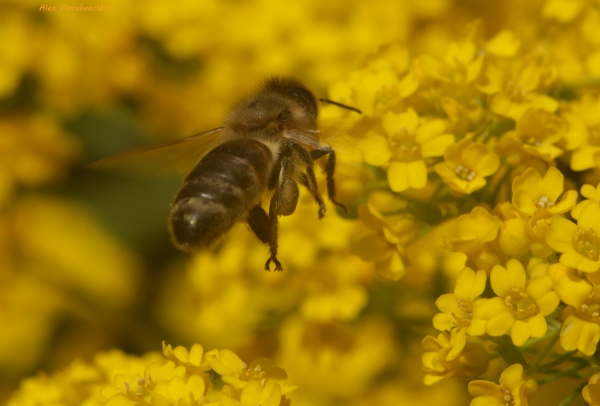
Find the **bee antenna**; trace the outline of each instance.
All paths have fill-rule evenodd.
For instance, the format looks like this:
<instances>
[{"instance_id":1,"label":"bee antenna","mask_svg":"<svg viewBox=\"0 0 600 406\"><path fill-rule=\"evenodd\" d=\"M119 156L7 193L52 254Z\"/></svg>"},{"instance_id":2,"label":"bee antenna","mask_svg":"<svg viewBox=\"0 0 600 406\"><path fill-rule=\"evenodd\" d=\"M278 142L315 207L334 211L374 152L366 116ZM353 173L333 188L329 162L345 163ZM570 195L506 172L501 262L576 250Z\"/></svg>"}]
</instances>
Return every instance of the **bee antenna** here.
<instances>
[{"instance_id":1,"label":"bee antenna","mask_svg":"<svg viewBox=\"0 0 600 406\"><path fill-rule=\"evenodd\" d=\"M356 108L349 106L345 105L341 103L330 100L329 99L319 98L319 101L335 105L349 110L354 111L360 114L362 114L362 111Z\"/></svg>"}]
</instances>

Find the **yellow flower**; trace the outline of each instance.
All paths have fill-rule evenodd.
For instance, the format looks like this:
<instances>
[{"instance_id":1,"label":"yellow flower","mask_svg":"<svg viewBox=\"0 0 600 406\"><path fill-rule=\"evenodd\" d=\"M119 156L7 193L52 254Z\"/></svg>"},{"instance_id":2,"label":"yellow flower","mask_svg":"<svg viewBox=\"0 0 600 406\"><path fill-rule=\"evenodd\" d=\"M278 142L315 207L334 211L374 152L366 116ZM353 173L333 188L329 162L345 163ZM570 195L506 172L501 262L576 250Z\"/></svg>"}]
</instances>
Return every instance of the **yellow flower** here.
<instances>
[{"instance_id":1,"label":"yellow flower","mask_svg":"<svg viewBox=\"0 0 600 406\"><path fill-rule=\"evenodd\" d=\"M470 139L466 138L459 142L448 146L444 154L444 162L440 163L435 166L435 170L441 177L444 182L450 186L450 188L458 192L469 194L480 189L486 185L485 177L495 173L499 166L500 162L497 155L488 151L488 149L483 143L473 143Z\"/></svg>"},{"instance_id":2,"label":"yellow flower","mask_svg":"<svg viewBox=\"0 0 600 406\"><path fill-rule=\"evenodd\" d=\"M79 148L74 139L70 137L60 127L57 119L51 116L40 114L28 116L21 116L17 114L12 114L0 120L0 173L0 204L4 204L19 185L35 186L45 183L55 182L64 178L66 174L67 164L75 158ZM2 93L2 72L0 67L0 93Z\"/></svg>"},{"instance_id":3,"label":"yellow flower","mask_svg":"<svg viewBox=\"0 0 600 406\"><path fill-rule=\"evenodd\" d=\"M187 369L181 365L177 367L173 361L160 360L146 366L143 376L139 374L133 375L118 374L114 378L114 385L102 388L101 395L108 400L107 405L133 404L137 399L150 397L158 382L169 381L175 377L184 378Z\"/></svg>"},{"instance_id":4,"label":"yellow flower","mask_svg":"<svg viewBox=\"0 0 600 406\"><path fill-rule=\"evenodd\" d=\"M591 406L600 406L600 373L595 373L597 374L592 375L587 385L583 388L582 393L583 397L587 403Z\"/></svg>"},{"instance_id":5,"label":"yellow flower","mask_svg":"<svg viewBox=\"0 0 600 406\"><path fill-rule=\"evenodd\" d=\"M598 166L600 155L600 119L597 113L600 108L600 97L593 97L589 95L583 95L581 100L572 104L570 110L562 114L568 125L568 129L565 135L565 149L573 152L571 156L570 165L574 171L583 171Z\"/></svg>"},{"instance_id":6,"label":"yellow flower","mask_svg":"<svg viewBox=\"0 0 600 406\"><path fill-rule=\"evenodd\" d=\"M371 134L369 139L357 142L357 146L365 155L367 162L383 165L389 162L387 170L389 184L393 191L401 192L410 188L421 189L426 185L428 172L425 158L443 156L446 147L452 143L454 139L453 135L445 133L446 125L444 121L435 119L427 121L421 120L413 109L408 109L407 112L398 114L391 112L386 113L382 118L382 125L387 137Z\"/></svg>"},{"instance_id":7,"label":"yellow flower","mask_svg":"<svg viewBox=\"0 0 600 406\"><path fill-rule=\"evenodd\" d=\"M583 272L594 272L600 269L599 255L600 251L600 240L597 235L600 234L600 205L594 204L590 204L580 213L576 224L560 216L554 216L551 220L551 229L546 235L546 241L551 248L558 252L562 253L559 262L567 267L571 267Z\"/></svg>"},{"instance_id":8,"label":"yellow flower","mask_svg":"<svg viewBox=\"0 0 600 406\"><path fill-rule=\"evenodd\" d=\"M205 382L203 377L199 375L192 375L186 379L182 377L175 376L168 380L162 381L157 384L155 389L152 394L152 404L160 404L178 406L196 406L204 403L206 387Z\"/></svg>"},{"instance_id":9,"label":"yellow flower","mask_svg":"<svg viewBox=\"0 0 600 406\"><path fill-rule=\"evenodd\" d=\"M553 112L557 110L558 106L558 102L553 98L542 93L543 90L554 81L555 75L553 69L542 66L542 57L530 57L525 59L521 64L515 64L512 74L504 79L505 84L503 90L491 97L489 109L493 112L502 116L509 117L519 122L522 115L529 109L540 109L549 112Z\"/></svg>"},{"instance_id":10,"label":"yellow flower","mask_svg":"<svg viewBox=\"0 0 600 406\"><path fill-rule=\"evenodd\" d=\"M471 339L462 345L460 352L456 353L453 349L457 348L456 342L457 338L456 329L452 333L444 332L439 334L437 339L432 336L425 337L422 342L422 346L425 351L422 357L422 363L425 374L424 381L425 385L431 385L445 378L455 375L462 378L472 378L480 375L486 371L489 359L489 355L485 349L482 342L476 339Z\"/></svg>"},{"instance_id":11,"label":"yellow flower","mask_svg":"<svg viewBox=\"0 0 600 406\"><path fill-rule=\"evenodd\" d=\"M485 288L486 282L486 272L481 270L475 272L466 266L457 276L455 289L453 294L445 294L439 297L436 301L436 305L441 312L435 315L433 319L433 324L435 328L441 331L451 331L456 335L452 337L456 345L448 357L454 357L461 352L466 342L466 334L472 335L480 335L484 333L484 326L481 322L477 323L472 322L474 312L482 301L478 296L482 294Z\"/></svg>"},{"instance_id":12,"label":"yellow flower","mask_svg":"<svg viewBox=\"0 0 600 406\"><path fill-rule=\"evenodd\" d=\"M506 268L498 265L493 268L490 277L492 287L498 297L486 300L476 309L474 318L485 320L485 331L492 336L499 336L510 332L512 340L515 345L520 346L531 337L541 337L547 332L547 323L545 317L554 311L559 303L559 298L553 290L553 282L550 276L542 276L528 283L523 265L517 259L510 259Z\"/></svg>"},{"instance_id":13,"label":"yellow flower","mask_svg":"<svg viewBox=\"0 0 600 406\"><path fill-rule=\"evenodd\" d=\"M404 246L415 239L417 230L415 222L411 217L404 214L385 216L372 204L358 206L359 217L369 230L374 231L361 238L351 246L351 251L365 261L371 261L375 263L375 270L379 275L392 280L398 280L404 275L405 267L402 257Z\"/></svg>"},{"instance_id":14,"label":"yellow flower","mask_svg":"<svg viewBox=\"0 0 600 406\"><path fill-rule=\"evenodd\" d=\"M317 404L325 404L347 400L346 404L367 391L374 379L389 367L396 364L396 344L392 338L393 334L389 324L383 319L377 317L373 319L363 318L355 323L332 323L326 324L308 323L294 316L284 322L279 331L279 344L277 360L285 366L290 378L302 388L303 393L315 393L321 399Z\"/></svg>"},{"instance_id":15,"label":"yellow flower","mask_svg":"<svg viewBox=\"0 0 600 406\"><path fill-rule=\"evenodd\" d=\"M573 218L578 219L581 213L587 205L592 204L600 204L600 182L595 188L588 184L582 185L581 192L582 196L588 198L579 203L572 209L571 214Z\"/></svg>"},{"instance_id":16,"label":"yellow flower","mask_svg":"<svg viewBox=\"0 0 600 406\"><path fill-rule=\"evenodd\" d=\"M554 263L548 271L554 281L554 288L562 301L568 305L563 314L565 318L560 334L561 346L567 351L578 350L589 356L595 353L597 345L600 340L600 287L579 277L575 270Z\"/></svg>"},{"instance_id":17,"label":"yellow flower","mask_svg":"<svg viewBox=\"0 0 600 406\"><path fill-rule=\"evenodd\" d=\"M520 142L527 153L533 156L549 161L553 160L562 154L564 151L555 145L564 137L566 126L564 120L545 110L541 109L528 109L517 119L516 129L507 133L506 137L512 138Z\"/></svg>"},{"instance_id":18,"label":"yellow flower","mask_svg":"<svg viewBox=\"0 0 600 406\"><path fill-rule=\"evenodd\" d=\"M501 227L500 233L499 244L502 251L510 257L515 258L520 258L529 252L532 241L527 223L523 215L516 211L512 211L507 217Z\"/></svg>"},{"instance_id":19,"label":"yellow flower","mask_svg":"<svg viewBox=\"0 0 600 406\"><path fill-rule=\"evenodd\" d=\"M221 375L223 382L229 385L237 391L243 390L249 383L258 381L264 385L265 382L276 383L279 388L279 392L285 394L293 391L297 387L284 384L287 379L287 373L282 369L278 367L273 367L273 363L270 359L262 357L255 360L248 367L234 352L226 350L215 350L209 351L206 355L206 361L214 371Z\"/></svg>"},{"instance_id":20,"label":"yellow flower","mask_svg":"<svg viewBox=\"0 0 600 406\"><path fill-rule=\"evenodd\" d=\"M554 215L547 210L541 209L534 212L534 214L527 220L527 230L532 242L530 246L531 251L536 257L543 258L547 257L554 252L551 247L547 243L545 237L548 232L551 228L551 219Z\"/></svg>"},{"instance_id":21,"label":"yellow flower","mask_svg":"<svg viewBox=\"0 0 600 406\"><path fill-rule=\"evenodd\" d=\"M549 19L553 19L559 22L564 23L572 22L577 16L583 8L585 2L581 0L546 0L546 1L542 10L542 17Z\"/></svg>"},{"instance_id":22,"label":"yellow flower","mask_svg":"<svg viewBox=\"0 0 600 406\"><path fill-rule=\"evenodd\" d=\"M469 393L476 398L471 402L471 406L504 406L508 405L521 406L527 406L529 399L537 389L537 383L532 379L526 379L523 375L523 366L519 364L514 364L505 369L502 373L499 380L499 385L488 381L479 380L471 381L468 386Z\"/></svg>"},{"instance_id":23,"label":"yellow flower","mask_svg":"<svg viewBox=\"0 0 600 406\"><path fill-rule=\"evenodd\" d=\"M482 207L476 207L468 214L462 215L453 221L453 225L448 233L444 235L444 241L443 246L450 251L465 253L467 257L467 261L466 265L472 268L487 270L500 262L500 255L503 255L494 244L501 226L501 222L499 218L489 213L489 211Z\"/></svg>"},{"instance_id":24,"label":"yellow flower","mask_svg":"<svg viewBox=\"0 0 600 406\"><path fill-rule=\"evenodd\" d=\"M493 55L500 57L510 57L515 55L519 49L521 42L512 30L504 29L496 34L493 38L488 41L485 46L485 50Z\"/></svg>"},{"instance_id":25,"label":"yellow flower","mask_svg":"<svg viewBox=\"0 0 600 406\"><path fill-rule=\"evenodd\" d=\"M260 383L256 381L252 381L245 386L241 393L239 401L235 399L225 396L221 397L219 404L221 406L254 406L258 405L265 406L279 406L282 399L282 395L280 386L273 382Z\"/></svg>"},{"instance_id":26,"label":"yellow flower","mask_svg":"<svg viewBox=\"0 0 600 406\"><path fill-rule=\"evenodd\" d=\"M358 318L361 312L368 302L368 290L364 283L374 277L371 265L354 256L350 256L346 254L330 255L320 260L313 266L302 273L301 288L304 293L298 310L302 317L308 320L324 323L340 320L349 321Z\"/></svg>"},{"instance_id":27,"label":"yellow flower","mask_svg":"<svg viewBox=\"0 0 600 406\"><path fill-rule=\"evenodd\" d=\"M193 344L190 350L182 346L178 346L173 349L171 345L167 345L163 340L163 353L167 359L173 361L177 365L183 365L192 373L197 373L201 371L208 371L210 367L204 358L204 350L201 344Z\"/></svg>"},{"instance_id":28,"label":"yellow flower","mask_svg":"<svg viewBox=\"0 0 600 406\"><path fill-rule=\"evenodd\" d=\"M449 45L446 51L442 63L432 56L426 55L421 56L417 61L418 66L428 75L443 82L453 83L459 85L466 85L474 81L480 74L484 58L482 53L479 52L475 43L471 38L467 38L461 42L455 42Z\"/></svg>"},{"instance_id":29,"label":"yellow flower","mask_svg":"<svg viewBox=\"0 0 600 406\"><path fill-rule=\"evenodd\" d=\"M564 185L564 175L557 169L551 166L542 179L538 171L533 168L529 168L520 176L515 177L512 186L513 196L512 203L514 207L522 213L529 216L533 215L536 210L545 209L552 213L556 214L565 213L575 206L577 199L577 192L573 190L567 191L558 202L559 196L563 193Z\"/></svg>"}]
</instances>

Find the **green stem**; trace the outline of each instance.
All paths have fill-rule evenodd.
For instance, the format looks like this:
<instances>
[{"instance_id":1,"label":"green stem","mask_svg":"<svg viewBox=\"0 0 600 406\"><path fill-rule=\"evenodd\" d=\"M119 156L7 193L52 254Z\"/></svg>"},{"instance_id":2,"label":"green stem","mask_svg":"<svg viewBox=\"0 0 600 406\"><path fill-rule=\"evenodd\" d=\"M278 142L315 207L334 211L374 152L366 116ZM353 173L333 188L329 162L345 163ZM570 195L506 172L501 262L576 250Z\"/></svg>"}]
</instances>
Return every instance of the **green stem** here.
<instances>
[{"instance_id":1,"label":"green stem","mask_svg":"<svg viewBox=\"0 0 600 406\"><path fill-rule=\"evenodd\" d=\"M583 389L587 384L588 382L586 381L579 386L575 389L557 405L560 406L566 406L570 404L575 399L580 396Z\"/></svg>"},{"instance_id":2,"label":"green stem","mask_svg":"<svg viewBox=\"0 0 600 406\"><path fill-rule=\"evenodd\" d=\"M531 338L524 344L519 347L521 348L527 348L536 345L541 342L553 336L556 332L556 330L555 330L547 332L544 336L537 338Z\"/></svg>"},{"instance_id":3,"label":"green stem","mask_svg":"<svg viewBox=\"0 0 600 406\"><path fill-rule=\"evenodd\" d=\"M438 196L439 194L443 189L445 185L445 183L443 182L441 182L436 189L431 198L431 200L435 200L440 196Z\"/></svg>"},{"instance_id":4,"label":"green stem","mask_svg":"<svg viewBox=\"0 0 600 406\"><path fill-rule=\"evenodd\" d=\"M487 121L483 123L475 133L473 139L476 143L478 141L484 143L489 137L489 133L488 129L492 123L492 121L491 120L487 120ZM481 140L478 139L481 137Z\"/></svg>"},{"instance_id":5,"label":"green stem","mask_svg":"<svg viewBox=\"0 0 600 406\"><path fill-rule=\"evenodd\" d=\"M590 364L594 373L600 372L600 367L597 362L594 356L593 355L585 358L587 359L587 360Z\"/></svg>"},{"instance_id":6,"label":"green stem","mask_svg":"<svg viewBox=\"0 0 600 406\"><path fill-rule=\"evenodd\" d=\"M554 381L566 377L580 377L575 374L586 366L578 363L572 367L567 369L560 372L555 375L549 376L537 381L540 386Z\"/></svg>"},{"instance_id":7,"label":"green stem","mask_svg":"<svg viewBox=\"0 0 600 406\"><path fill-rule=\"evenodd\" d=\"M559 338L559 330L557 330L544 348L540 354L533 363L531 367L528 372L531 376L535 373L543 360L546 356L551 350L558 340Z\"/></svg>"},{"instance_id":8,"label":"green stem","mask_svg":"<svg viewBox=\"0 0 600 406\"><path fill-rule=\"evenodd\" d=\"M576 352L577 351L571 351L563 354L552 361L549 362L545 364L540 365L538 368L539 372L550 368L560 364L565 361L571 358Z\"/></svg>"}]
</instances>

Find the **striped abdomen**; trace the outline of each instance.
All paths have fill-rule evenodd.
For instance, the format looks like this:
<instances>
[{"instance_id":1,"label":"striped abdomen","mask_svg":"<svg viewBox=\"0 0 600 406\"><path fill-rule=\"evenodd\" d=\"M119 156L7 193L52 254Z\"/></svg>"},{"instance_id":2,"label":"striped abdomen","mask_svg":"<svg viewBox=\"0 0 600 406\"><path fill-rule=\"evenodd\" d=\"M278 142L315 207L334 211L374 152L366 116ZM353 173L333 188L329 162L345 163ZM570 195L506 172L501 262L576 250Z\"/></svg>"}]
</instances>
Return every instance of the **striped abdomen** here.
<instances>
[{"instance_id":1,"label":"striped abdomen","mask_svg":"<svg viewBox=\"0 0 600 406\"><path fill-rule=\"evenodd\" d=\"M272 158L269 148L261 142L250 139L238 139L223 143L209 152L186 178L173 203L170 218L170 229L173 242L180 249L186 251L208 247L226 232L256 204L266 189Z\"/></svg>"}]
</instances>

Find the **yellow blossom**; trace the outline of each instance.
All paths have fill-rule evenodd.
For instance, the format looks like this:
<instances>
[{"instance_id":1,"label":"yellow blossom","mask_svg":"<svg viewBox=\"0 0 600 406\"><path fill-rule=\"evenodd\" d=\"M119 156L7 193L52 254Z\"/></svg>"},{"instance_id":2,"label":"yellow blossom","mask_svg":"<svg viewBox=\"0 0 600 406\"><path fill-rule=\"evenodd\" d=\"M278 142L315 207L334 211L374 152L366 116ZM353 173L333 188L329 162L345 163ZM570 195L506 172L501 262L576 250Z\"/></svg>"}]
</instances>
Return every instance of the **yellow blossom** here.
<instances>
[{"instance_id":1,"label":"yellow blossom","mask_svg":"<svg viewBox=\"0 0 600 406\"><path fill-rule=\"evenodd\" d=\"M582 393L583 397L587 403L591 406L600 406L600 384L598 383L600 379L600 373L594 373L589 380L588 384L583 389Z\"/></svg>"},{"instance_id":2,"label":"yellow blossom","mask_svg":"<svg viewBox=\"0 0 600 406\"><path fill-rule=\"evenodd\" d=\"M564 23L572 21L579 14L583 7L584 2L579 0L546 0L542 11L542 15L544 18L553 19Z\"/></svg>"},{"instance_id":3,"label":"yellow blossom","mask_svg":"<svg viewBox=\"0 0 600 406\"><path fill-rule=\"evenodd\" d=\"M497 155L489 151L485 145L480 143L473 143L470 139L466 138L459 142L448 146L444 154L444 162L440 163L435 166L435 171L441 176L443 181L450 186L450 188L458 192L469 194L480 189L486 185L485 177L489 176L497 170L500 163L499 159Z\"/></svg>"},{"instance_id":4,"label":"yellow blossom","mask_svg":"<svg viewBox=\"0 0 600 406\"><path fill-rule=\"evenodd\" d=\"M558 200L564 189L564 175L557 169L551 166L542 179L538 171L532 168L527 169L522 175L515 178L512 185L513 197L512 203L514 207L522 213L529 216L533 215L536 210L545 209L550 212L556 214L564 213L574 207L577 200L577 192L572 190L567 191L558 202Z\"/></svg>"},{"instance_id":5,"label":"yellow blossom","mask_svg":"<svg viewBox=\"0 0 600 406\"><path fill-rule=\"evenodd\" d=\"M555 264L550 267L549 272L554 281L554 288L562 301L568 305L563 313L564 321L560 334L561 346L567 351L578 350L587 355L593 355L600 340L600 287L578 276L575 270L563 266L559 264Z\"/></svg>"},{"instance_id":6,"label":"yellow blossom","mask_svg":"<svg viewBox=\"0 0 600 406\"><path fill-rule=\"evenodd\" d=\"M398 280L405 273L405 266L402 257L404 246L415 239L416 225L412 218L404 214L385 216L372 204L358 206L358 211L361 219L368 229L374 231L359 239L351 248L353 253L366 261L373 261L378 274L389 279Z\"/></svg>"},{"instance_id":7,"label":"yellow blossom","mask_svg":"<svg viewBox=\"0 0 600 406\"><path fill-rule=\"evenodd\" d=\"M467 342L462 345L460 352L455 352L457 336L455 329L451 333L445 332L439 334L437 338L430 336L425 337L421 343L425 352L422 357L423 369L425 373L424 381L425 385L431 385L443 379L454 375L464 378L472 378L484 373L488 365L489 355L483 346L484 344L478 340L469 338Z\"/></svg>"},{"instance_id":8,"label":"yellow blossom","mask_svg":"<svg viewBox=\"0 0 600 406\"><path fill-rule=\"evenodd\" d=\"M579 203L572 209L571 214L573 218L578 219L581 213L587 205L592 204L600 204L600 184L598 184L595 189L592 185L586 184L581 187L581 192L582 196L588 198Z\"/></svg>"},{"instance_id":9,"label":"yellow blossom","mask_svg":"<svg viewBox=\"0 0 600 406\"><path fill-rule=\"evenodd\" d=\"M450 251L464 253L467 257L467 266L480 269L486 270L490 269L500 261L499 256L501 253L499 247L495 247L495 240L497 239L501 224L500 218L492 215L489 211L482 207L476 207L468 214L461 215L453 221L453 227L451 227L449 232L444 235L444 241L443 246Z\"/></svg>"},{"instance_id":10,"label":"yellow blossom","mask_svg":"<svg viewBox=\"0 0 600 406\"><path fill-rule=\"evenodd\" d=\"M253 381L248 383L241 392L239 401L225 396L221 398L219 405L224 406L253 406L257 405L266 406L279 406L282 399L280 386L273 382L262 383L255 381Z\"/></svg>"},{"instance_id":11,"label":"yellow blossom","mask_svg":"<svg viewBox=\"0 0 600 406\"><path fill-rule=\"evenodd\" d=\"M467 38L461 42L455 42L451 44L446 51L443 60L439 62L436 58L426 55L420 57L417 62L419 66L425 73L434 78L441 81L461 85L465 85L474 81L480 74L483 62L483 55L479 53L476 45L471 38Z\"/></svg>"},{"instance_id":12,"label":"yellow blossom","mask_svg":"<svg viewBox=\"0 0 600 406\"><path fill-rule=\"evenodd\" d=\"M520 64L516 64L515 68L506 79L502 91L494 95L490 101L490 110L500 115L511 118L518 122L526 111L532 109L540 109L551 113L557 110L558 106L558 102L553 98L540 92L555 80L555 72L550 68L543 66L541 57L531 57L526 59Z\"/></svg>"},{"instance_id":13,"label":"yellow blossom","mask_svg":"<svg viewBox=\"0 0 600 406\"><path fill-rule=\"evenodd\" d=\"M439 297L436 301L436 305L441 312L435 315L433 319L433 324L436 329L443 331L453 331L453 341L456 345L448 356L454 358L457 354L461 352L466 342L466 334L473 335L471 336L484 334L484 324L473 319L473 314L483 299L477 298L484 292L486 281L486 272L481 270L476 272L467 267L462 270L458 275L456 281L456 286L453 294L445 294Z\"/></svg>"},{"instance_id":14,"label":"yellow blossom","mask_svg":"<svg viewBox=\"0 0 600 406\"><path fill-rule=\"evenodd\" d=\"M578 269L583 272L594 272L600 269L600 240L597 236L600 232L600 205L592 204L594 205L587 205L580 213L576 224L560 216L554 216L551 220L551 229L546 235L546 241L551 248L558 252L563 253L560 257L560 263L566 266Z\"/></svg>"},{"instance_id":15,"label":"yellow blossom","mask_svg":"<svg viewBox=\"0 0 600 406\"><path fill-rule=\"evenodd\" d=\"M568 124L568 129L564 137L566 150L573 151L570 162L571 169L575 171L583 171L597 166L600 161L600 119L597 112L600 107L600 97L593 97L589 95L583 95L581 99L571 104L569 110L563 113L562 115Z\"/></svg>"},{"instance_id":16,"label":"yellow blossom","mask_svg":"<svg viewBox=\"0 0 600 406\"><path fill-rule=\"evenodd\" d=\"M528 109L517 119L516 129L506 134L506 137L512 138L522 143L523 149L529 154L547 161L551 161L562 154L563 150L555 145L563 138L566 127L565 123L562 119L547 111L542 109Z\"/></svg>"},{"instance_id":17,"label":"yellow blossom","mask_svg":"<svg viewBox=\"0 0 600 406\"><path fill-rule=\"evenodd\" d=\"M537 389L537 384L535 380L526 378L523 374L523 366L519 364L514 364L505 369L502 373L499 380L499 384L481 380L471 381L468 386L469 393L476 398L471 401L471 406L504 406L508 405L521 406L528 406L528 400Z\"/></svg>"},{"instance_id":18,"label":"yellow blossom","mask_svg":"<svg viewBox=\"0 0 600 406\"><path fill-rule=\"evenodd\" d=\"M206 371L210 369L210 368L204 358L204 348L199 344L193 344L190 350L182 346L178 346L174 348L169 344L168 346L163 340L163 353L167 359L173 361L177 365L182 365L192 372Z\"/></svg>"},{"instance_id":19,"label":"yellow blossom","mask_svg":"<svg viewBox=\"0 0 600 406\"><path fill-rule=\"evenodd\" d=\"M512 211L501 226L499 242L500 248L504 253L513 258L520 258L529 252L532 241L526 221L523 215L516 211Z\"/></svg>"},{"instance_id":20,"label":"yellow blossom","mask_svg":"<svg viewBox=\"0 0 600 406\"><path fill-rule=\"evenodd\" d=\"M389 112L382 116L382 125L385 132L385 136L374 134L370 136L369 141L358 142L357 146L365 155L367 162L383 165L389 163L387 170L390 187L397 192L405 191L410 188L420 189L424 187L427 182L427 167L425 158L441 156L444 152L446 147L452 143L454 139L453 135L445 133L446 125L442 120L437 119L426 121L420 118L413 109L408 109L408 111L400 114Z\"/></svg>"},{"instance_id":21,"label":"yellow blossom","mask_svg":"<svg viewBox=\"0 0 600 406\"><path fill-rule=\"evenodd\" d=\"M490 277L491 284L494 291L499 297L485 300L475 311L474 318L485 320L485 331L492 336L499 336L510 332L512 340L515 345L520 346L531 337L541 337L547 332L547 323L545 317L554 311L559 303L559 298L553 290L553 282L551 276L542 276L528 283L523 265L517 259L510 259L507 264L506 268L498 265L493 268Z\"/></svg>"},{"instance_id":22,"label":"yellow blossom","mask_svg":"<svg viewBox=\"0 0 600 406\"><path fill-rule=\"evenodd\" d=\"M249 383L258 381L263 384L266 382L276 383L279 388L279 392L284 394L293 391L296 387L283 384L287 379L287 374L282 368L274 367L270 359L264 357L254 360L249 366L245 363L233 352L229 350L214 350L206 353L206 361L214 371L220 374L223 381L237 391L243 390Z\"/></svg>"},{"instance_id":23,"label":"yellow blossom","mask_svg":"<svg viewBox=\"0 0 600 406\"><path fill-rule=\"evenodd\" d=\"M199 375L192 375L186 379L182 377L176 376L168 380L165 380L158 383L152 395L153 400L152 403L157 404L164 401L166 405L187 406L195 406L199 404L204 404L206 387L203 377Z\"/></svg>"},{"instance_id":24,"label":"yellow blossom","mask_svg":"<svg viewBox=\"0 0 600 406\"><path fill-rule=\"evenodd\" d=\"M551 219L554 215L547 210L543 209L535 211L533 215L527 220L527 230L531 240L530 250L536 257L543 258L547 257L554 252L550 246L546 243L546 235L551 228Z\"/></svg>"}]
</instances>

